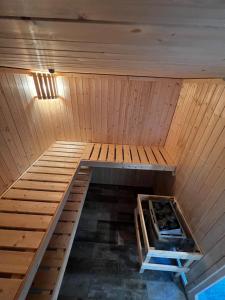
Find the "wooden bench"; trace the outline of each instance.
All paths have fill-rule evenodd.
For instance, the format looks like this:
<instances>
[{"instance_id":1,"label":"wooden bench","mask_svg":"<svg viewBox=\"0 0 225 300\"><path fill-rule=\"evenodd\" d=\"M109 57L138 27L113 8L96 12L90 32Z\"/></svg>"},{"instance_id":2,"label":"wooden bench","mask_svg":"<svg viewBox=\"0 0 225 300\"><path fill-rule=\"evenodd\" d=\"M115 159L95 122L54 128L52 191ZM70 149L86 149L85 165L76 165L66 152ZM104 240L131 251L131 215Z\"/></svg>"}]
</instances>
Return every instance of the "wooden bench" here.
<instances>
[{"instance_id":1,"label":"wooden bench","mask_svg":"<svg viewBox=\"0 0 225 300\"><path fill-rule=\"evenodd\" d=\"M120 145L114 144L99 144L88 143L85 152L82 158L82 163L89 166L98 167L124 168L137 169L167 171L175 172L175 164L167 151L163 147L149 146Z\"/></svg>"},{"instance_id":2,"label":"wooden bench","mask_svg":"<svg viewBox=\"0 0 225 300\"><path fill-rule=\"evenodd\" d=\"M60 288L67 263L75 235L82 209L91 178L91 170L85 167L81 167L75 177L71 191L60 218L49 244L35 277L28 295L27 299L32 300L49 299L57 299Z\"/></svg>"},{"instance_id":3,"label":"wooden bench","mask_svg":"<svg viewBox=\"0 0 225 300\"><path fill-rule=\"evenodd\" d=\"M62 212L71 189L74 176L76 177L79 167L89 166L139 169L154 170L175 171L175 166L168 153L161 147L134 146L128 145L102 144L57 141L1 196L0 201L0 300L23 299L26 297L35 275L41 263L45 263L47 259L46 256L49 252L45 252L52 237L53 241L67 242L73 240L62 236L56 238L57 233L53 235L55 229L59 230L60 224L58 221L60 217L70 217L74 213L69 211ZM57 272L51 270L51 276L48 276L58 288L54 288L52 283L47 290L44 297L57 294L62 278L63 271L60 271L60 281ZM84 196L83 190L87 187L76 187L76 190L81 190ZM65 269L64 264L57 267L61 270ZM73 231L66 235L74 237ZM36 277L33 287L39 282ZM66 208L73 206L68 202ZM66 247L61 253L67 253ZM66 261L62 256L61 262ZM43 277L37 274L41 279Z\"/></svg>"},{"instance_id":4,"label":"wooden bench","mask_svg":"<svg viewBox=\"0 0 225 300\"><path fill-rule=\"evenodd\" d=\"M56 142L4 193L0 200L0 300L17 299L24 299L26 296L36 272L54 231L64 206L71 187L72 180L77 171L78 166L85 147L84 143Z\"/></svg>"}]
</instances>

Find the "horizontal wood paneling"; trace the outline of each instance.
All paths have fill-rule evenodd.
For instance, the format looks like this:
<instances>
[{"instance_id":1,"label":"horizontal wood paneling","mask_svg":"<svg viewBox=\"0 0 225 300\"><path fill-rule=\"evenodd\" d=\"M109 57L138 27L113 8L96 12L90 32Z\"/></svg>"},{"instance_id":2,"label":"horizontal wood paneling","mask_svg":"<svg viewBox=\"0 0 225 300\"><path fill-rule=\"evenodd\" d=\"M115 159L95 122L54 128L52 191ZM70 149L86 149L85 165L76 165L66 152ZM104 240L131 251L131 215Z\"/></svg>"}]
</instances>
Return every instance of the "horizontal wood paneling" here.
<instances>
[{"instance_id":1,"label":"horizontal wood paneling","mask_svg":"<svg viewBox=\"0 0 225 300\"><path fill-rule=\"evenodd\" d=\"M118 76L88 75L75 74L70 76L61 76L57 77L60 98L56 103L54 111L52 111L53 117L56 121L56 138L60 140L72 140L94 142L145 145L163 145L167 135L179 94L181 81L172 79L162 79L138 78Z\"/></svg>"},{"instance_id":2,"label":"horizontal wood paneling","mask_svg":"<svg viewBox=\"0 0 225 300\"><path fill-rule=\"evenodd\" d=\"M52 67L62 71L134 75L183 78L188 77L224 77L225 63L224 57L225 35L224 28L225 4L221 1L206 1L202 2L196 1L147 1L143 0L105 1L42 0L37 3L27 0L11 1L3 0L0 4L0 65L4 66L41 69Z\"/></svg>"},{"instance_id":3,"label":"horizontal wood paneling","mask_svg":"<svg viewBox=\"0 0 225 300\"><path fill-rule=\"evenodd\" d=\"M177 174L175 186L175 194L194 235L202 249L205 255L202 260L194 265L189 274L189 289L196 285L199 279L203 279L213 271L215 264L224 259L225 254L224 241L225 237L224 233L225 223L224 212L225 214L225 139L225 85L224 81L199 80L194 81L184 81L177 107L166 144L166 149L173 155L177 162Z\"/></svg>"},{"instance_id":4,"label":"horizontal wood paneling","mask_svg":"<svg viewBox=\"0 0 225 300\"><path fill-rule=\"evenodd\" d=\"M0 73L0 194L28 168L49 145L55 140L53 128L50 118L51 102L38 101L34 100L35 91L34 91L32 78L30 76L22 74Z\"/></svg>"}]
</instances>

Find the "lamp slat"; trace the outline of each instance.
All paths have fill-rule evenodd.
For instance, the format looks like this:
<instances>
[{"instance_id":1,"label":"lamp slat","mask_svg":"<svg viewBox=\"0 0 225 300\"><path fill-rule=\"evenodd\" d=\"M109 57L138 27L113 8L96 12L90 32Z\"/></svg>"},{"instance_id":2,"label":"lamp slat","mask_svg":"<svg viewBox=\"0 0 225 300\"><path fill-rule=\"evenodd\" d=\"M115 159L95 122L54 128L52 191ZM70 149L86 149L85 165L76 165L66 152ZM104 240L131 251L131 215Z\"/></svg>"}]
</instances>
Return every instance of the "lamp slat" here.
<instances>
[{"instance_id":1,"label":"lamp slat","mask_svg":"<svg viewBox=\"0 0 225 300\"><path fill-rule=\"evenodd\" d=\"M38 78L40 85L42 93L42 97L43 99L47 99L47 97L44 86L43 78L41 73L38 73Z\"/></svg>"},{"instance_id":2,"label":"lamp slat","mask_svg":"<svg viewBox=\"0 0 225 300\"><path fill-rule=\"evenodd\" d=\"M52 99L56 98L56 96L53 89L53 86L51 78L52 78L52 75L48 74L47 75L47 76L49 84L50 91L51 97Z\"/></svg>"},{"instance_id":3,"label":"lamp slat","mask_svg":"<svg viewBox=\"0 0 225 300\"><path fill-rule=\"evenodd\" d=\"M38 98L38 99L42 99L42 94L40 88L39 81L38 83L38 78L36 73L33 73L33 78L37 94Z\"/></svg>"},{"instance_id":4,"label":"lamp slat","mask_svg":"<svg viewBox=\"0 0 225 300\"><path fill-rule=\"evenodd\" d=\"M44 73L43 76L43 78L45 86L46 94L48 99L52 99L51 98L50 90L48 82L47 74Z\"/></svg>"}]
</instances>

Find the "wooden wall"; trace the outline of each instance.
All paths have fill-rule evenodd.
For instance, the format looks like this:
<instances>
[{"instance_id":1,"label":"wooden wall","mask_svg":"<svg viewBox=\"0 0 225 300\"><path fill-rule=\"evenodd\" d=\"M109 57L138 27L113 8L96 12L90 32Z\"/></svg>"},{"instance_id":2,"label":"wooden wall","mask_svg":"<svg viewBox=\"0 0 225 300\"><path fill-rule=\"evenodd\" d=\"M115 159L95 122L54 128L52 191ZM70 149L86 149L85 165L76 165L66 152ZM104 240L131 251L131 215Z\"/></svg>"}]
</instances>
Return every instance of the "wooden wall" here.
<instances>
[{"instance_id":1,"label":"wooden wall","mask_svg":"<svg viewBox=\"0 0 225 300\"><path fill-rule=\"evenodd\" d=\"M0 194L28 168L31 163L55 140L53 128L50 117L50 113L53 103L49 102L39 101L34 100L34 91L32 78L30 76L8 73L0 73Z\"/></svg>"},{"instance_id":2,"label":"wooden wall","mask_svg":"<svg viewBox=\"0 0 225 300\"><path fill-rule=\"evenodd\" d=\"M59 71L135 75L181 78L196 78L223 77L225 69L225 58L224 54L225 40L224 20L225 16L225 1L188 1L182 0L178 1L164 0L116 0L112 1L104 0L41 0L37 1L23 0L0 0L0 65L4 66L34 69L41 69L54 68Z\"/></svg>"},{"instance_id":3,"label":"wooden wall","mask_svg":"<svg viewBox=\"0 0 225 300\"><path fill-rule=\"evenodd\" d=\"M67 140L123 143L136 144L164 144L174 112L179 94L181 80L140 78L121 76L88 75L74 74L58 77L59 99L48 101L35 99L36 94L32 77L26 74L16 74L9 72L0 72L0 124L1 128L0 135L0 193L7 187L55 140Z\"/></svg>"},{"instance_id":4,"label":"wooden wall","mask_svg":"<svg viewBox=\"0 0 225 300\"><path fill-rule=\"evenodd\" d=\"M57 81L61 98L57 103L55 110L56 126L56 138L62 140L92 141L95 142L146 145L152 144L159 145L164 145L177 102L179 96L181 81L172 79L156 79L120 76L86 75L76 74L69 76L58 77Z\"/></svg>"},{"instance_id":5,"label":"wooden wall","mask_svg":"<svg viewBox=\"0 0 225 300\"><path fill-rule=\"evenodd\" d=\"M177 173L175 187L175 194L186 218L197 241L205 254L202 260L194 265L189 274L189 292L205 277L218 269L220 264L224 264L225 254L225 144L225 82L221 80L199 80L187 81L185 80L182 88L177 107L166 143L166 148L174 157L177 162Z\"/></svg>"}]
</instances>

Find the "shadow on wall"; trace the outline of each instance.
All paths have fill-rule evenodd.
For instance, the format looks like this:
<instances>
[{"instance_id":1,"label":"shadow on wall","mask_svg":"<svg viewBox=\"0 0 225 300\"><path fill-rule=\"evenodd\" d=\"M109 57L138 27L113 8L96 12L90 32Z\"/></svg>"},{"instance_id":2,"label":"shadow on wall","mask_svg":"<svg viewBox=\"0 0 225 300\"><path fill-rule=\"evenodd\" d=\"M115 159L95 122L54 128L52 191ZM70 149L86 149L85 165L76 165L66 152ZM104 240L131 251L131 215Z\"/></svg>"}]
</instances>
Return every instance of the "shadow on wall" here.
<instances>
[{"instance_id":1,"label":"shadow on wall","mask_svg":"<svg viewBox=\"0 0 225 300\"><path fill-rule=\"evenodd\" d=\"M144 170L121 169L107 168L102 168L94 168L93 173L92 179L92 183L101 184L107 184L128 186L141 187L146 187L153 188L155 194L168 195L173 195L173 188L175 180L175 176L173 176L171 172L152 171Z\"/></svg>"}]
</instances>

